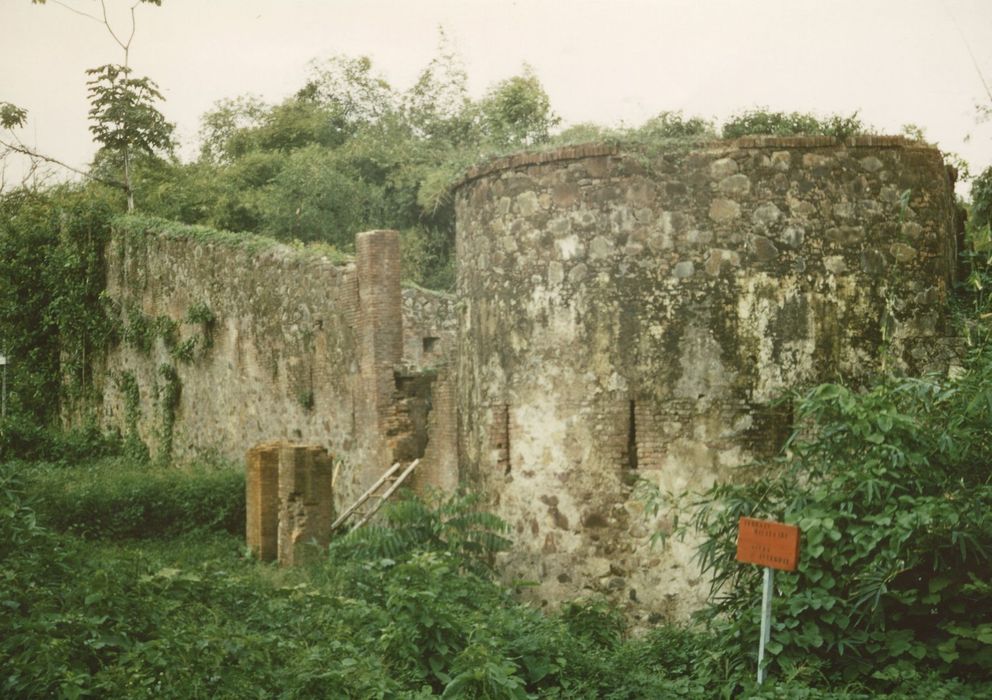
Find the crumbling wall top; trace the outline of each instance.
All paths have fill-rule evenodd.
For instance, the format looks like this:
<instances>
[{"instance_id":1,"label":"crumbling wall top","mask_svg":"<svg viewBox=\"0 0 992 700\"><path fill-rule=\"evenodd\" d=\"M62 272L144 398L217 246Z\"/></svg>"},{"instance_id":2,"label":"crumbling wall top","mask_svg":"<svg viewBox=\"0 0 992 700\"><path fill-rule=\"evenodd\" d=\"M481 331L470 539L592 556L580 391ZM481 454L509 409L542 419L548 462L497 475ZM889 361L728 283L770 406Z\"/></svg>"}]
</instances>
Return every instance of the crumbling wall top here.
<instances>
[{"instance_id":1,"label":"crumbling wall top","mask_svg":"<svg viewBox=\"0 0 992 700\"><path fill-rule=\"evenodd\" d=\"M701 139L697 141L672 141L672 150L680 147L695 151L775 148L794 149L824 148L842 146L853 148L898 148L939 152L936 147L928 143L897 135L881 135L867 134L843 138L832 136L791 136L757 135L741 137L734 139ZM517 168L635 152L643 146L636 143L594 143L565 146L551 150L523 152L496 158L469 168L460 180L453 185L452 189L456 189L476 179L503 171Z\"/></svg>"}]
</instances>

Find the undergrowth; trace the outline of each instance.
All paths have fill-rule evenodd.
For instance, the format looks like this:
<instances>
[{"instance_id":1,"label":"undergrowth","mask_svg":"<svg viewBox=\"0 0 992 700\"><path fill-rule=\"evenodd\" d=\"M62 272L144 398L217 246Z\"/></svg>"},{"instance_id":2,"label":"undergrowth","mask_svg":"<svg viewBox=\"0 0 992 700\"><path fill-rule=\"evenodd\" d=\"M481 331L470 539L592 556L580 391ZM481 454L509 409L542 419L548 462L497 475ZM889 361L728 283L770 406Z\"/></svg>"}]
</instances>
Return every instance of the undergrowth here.
<instances>
[{"instance_id":1,"label":"undergrowth","mask_svg":"<svg viewBox=\"0 0 992 700\"><path fill-rule=\"evenodd\" d=\"M478 510L478 500L469 496L406 498L386 509L380 525L336 539L323 562L288 570L246 558L242 537L228 533L206 486L216 475L206 468L184 472L106 460L96 465L5 464L0 467L0 689L2 697L117 698L581 698L596 699L752 697L773 698L878 698L864 686L782 682L758 692L750 679L723 664L727 642L703 630L664 625L631 639L621 614L601 600L577 600L551 614L523 605L493 576L492 558L507 546L505 523ZM216 513L199 519L200 530L178 533L144 508L143 539L133 539L132 518L118 525L109 512L144 498L148 506L169 489L185 493L185 513ZM910 690L890 696L912 698L981 698L988 685L922 676ZM244 487L232 478L221 489L243 495ZM51 529L58 516L67 533ZM53 511L75 508L71 517Z\"/></svg>"},{"instance_id":2,"label":"undergrowth","mask_svg":"<svg viewBox=\"0 0 992 700\"><path fill-rule=\"evenodd\" d=\"M245 519L245 491L243 470L227 465L197 464L179 467L162 467L125 458L111 458L83 464L16 463L23 484L25 496L43 525L56 531L71 533L84 538L167 538L199 530L218 530L236 534L243 531Z\"/></svg>"}]
</instances>

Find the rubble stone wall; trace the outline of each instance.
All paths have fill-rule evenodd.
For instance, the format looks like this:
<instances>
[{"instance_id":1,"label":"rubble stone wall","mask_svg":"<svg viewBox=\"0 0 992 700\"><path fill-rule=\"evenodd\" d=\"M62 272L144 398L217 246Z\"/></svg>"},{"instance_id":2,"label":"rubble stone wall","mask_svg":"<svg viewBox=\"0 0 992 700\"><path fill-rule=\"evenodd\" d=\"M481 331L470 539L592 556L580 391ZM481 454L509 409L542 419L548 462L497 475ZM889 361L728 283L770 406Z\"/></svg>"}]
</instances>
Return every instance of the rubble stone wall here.
<instances>
[{"instance_id":1,"label":"rubble stone wall","mask_svg":"<svg viewBox=\"0 0 992 700\"><path fill-rule=\"evenodd\" d=\"M104 423L126 434L131 424L154 457L167 452L180 460L210 452L240 462L251 445L276 440L320 445L336 459L335 492L339 507L362 492L397 458L396 445L410 443L409 435L386 436L397 410L397 372L417 375L420 364L437 365L452 334L449 321L428 319L429 313L450 309L444 295L418 290L416 304L405 304L400 283L398 236L394 230L358 234L354 261L334 261L317 249L297 248L253 238L158 222L138 231L133 227L116 229L107 250L109 311L120 321L120 338L97 371ZM422 353L404 364L403 346L418 343ZM426 429L433 405L427 400L418 428ZM426 460L429 469L440 469L436 460ZM433 445L433 453L444 455L441 445ZM434 480L454 481L443 474ZM442 467L453 469L451 458ZM167 396L176 396L170 408Z\"/></svg>"},{"instance_id":2,"label":"rubble stone wall","mask_svg":"<svg viewBox=\"0 0 992 700\"><path fill-rule=\"evenodd\" d=\"M507 560L507 577L541 581L530 594L551 603L589 590L608 594L638 616L685 616L707 592L691 562L691 542L651 547L649 534L670 525L668 512L648 522L630 486L641 476L676 494L735 477L736 468L776 451L791 429L790 409L773 403L788 390L840 378L857 384L884 366L912 373L946 367L949 349L946 305L956 265L953 190L939 151L887 136L850 139L761 137L641 152L597 145L513 157L470 172L456 193L459 316L457 390L462 478L490 495L494 509L512 525L517 546Z\"/></svg>"}]
</instances>

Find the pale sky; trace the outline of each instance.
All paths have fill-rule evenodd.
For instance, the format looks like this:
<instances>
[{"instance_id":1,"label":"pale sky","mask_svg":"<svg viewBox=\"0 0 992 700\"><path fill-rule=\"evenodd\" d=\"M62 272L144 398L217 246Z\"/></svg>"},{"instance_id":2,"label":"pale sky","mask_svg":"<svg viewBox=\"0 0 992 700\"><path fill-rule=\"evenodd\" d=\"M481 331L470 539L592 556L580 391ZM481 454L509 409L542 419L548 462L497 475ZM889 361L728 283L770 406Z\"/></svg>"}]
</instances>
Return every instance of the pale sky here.
<instances>
[{"instance_id":1,"label":"pale sky","mask_svg":"<svg viewBox=\"0 0 992 700\"><path fill-rule=\"evenodd\" d=\"M976 103L991 104L974 63L992 81L992 0L164 0L161 7L140 4L130 61L136 73L156 80L167 99L163 109L191 154L201 115L218 100L253 92L274 103L301 87L310 61L335 55L368 56L394 87L407 88L437 51L440 26L464 61L473 94L480 97L490 85L532 66L566 125L582 122L635 126L663 109L721 119L747 107L848 114L859 109L862 118L887 133L897 133L906 122L924 127L930 140L967 158L976 174L992 163L992 123L976 124ZM121 53L102 25L65 8L100 13L99 0L50 0L42 7L25 0L0 0L0 99L29 109L29 126L19 132L23 141L82 168L95 151L87 127L85 68L121 61ZM126 32L129 0L106 0L113 25Z\"/></svg>"}]
</instances>

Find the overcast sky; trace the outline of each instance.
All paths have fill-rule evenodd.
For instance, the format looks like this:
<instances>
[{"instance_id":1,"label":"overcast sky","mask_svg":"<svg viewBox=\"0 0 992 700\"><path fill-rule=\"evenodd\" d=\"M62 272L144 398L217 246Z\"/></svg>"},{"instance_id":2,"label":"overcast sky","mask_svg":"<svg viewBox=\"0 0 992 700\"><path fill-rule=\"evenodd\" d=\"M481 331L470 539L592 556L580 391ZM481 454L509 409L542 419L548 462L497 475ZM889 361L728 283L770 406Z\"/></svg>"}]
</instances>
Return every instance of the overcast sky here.
<instances>
[{"instance_id":1,"label":"overcast sky","mask_svg":"<svg viewBox=\"0 0 992 700\"><path fill-rule=\"evenodd\" d=\"M992 81L992 0L163 0L162 6L139 5L131 59L135 72L157 80L168 102L162 107L191 154L201 115L219 99L252 93L276 102L301 87L309 61L339 54L368 56L394 86L406 89L437 51L440 26L464 61L474 95L529 64L543 83L565 125L588 121L632 127L664 109L721 118L753 105L785 110L849 113L859 109L863 120L894 134L907 122L923 126L930 140L967 158L976 172L992 164L992 123L976 124L976 103L991 104L975 64ZM84 69L121 60L121 53L102 25L65 8L100 13L99 0L50 0L42 7L25 0L0 0L0 99L29 109L29 124L20 136L41 150L83 167L95 151L87 131ZM114 26L126 34L129 0L106 0Z\"/></svg>"}]
</instances>

